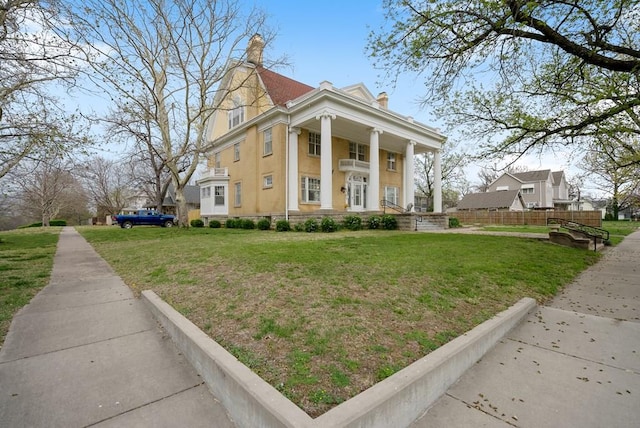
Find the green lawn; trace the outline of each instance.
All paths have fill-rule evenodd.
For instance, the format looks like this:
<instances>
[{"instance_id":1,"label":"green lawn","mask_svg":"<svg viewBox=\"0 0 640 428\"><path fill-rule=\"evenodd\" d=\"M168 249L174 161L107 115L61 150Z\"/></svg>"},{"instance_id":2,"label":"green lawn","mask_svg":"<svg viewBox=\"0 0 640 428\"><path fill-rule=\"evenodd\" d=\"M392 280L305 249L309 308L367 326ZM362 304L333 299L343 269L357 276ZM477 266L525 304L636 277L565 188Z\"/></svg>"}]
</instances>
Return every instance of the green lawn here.
<instances>
[{"instance_id":1,"label":"green lawn","mask_svg":"<svg viewBox=\"0 0 640 428\"><path fill-rule=\"evenodd\" d=\"M60 227L53 227L48 229L38 228L22 229L18 231L0 232L0 347L4 341L12 319L16 312L30 301L48 282L53 264L53 259L56 249Z\"/></svg>"},{"instance_id":2,"label":"green lawn","mask_svg":"<svg viewBox=\"0 0 640 428\"><path fill-rule=\"evenodd\" d=\"M340 232L331 234L283 233L222 229L102 228L78 228L135 292L152 289L251 368L314 417L353 396L528 295L544 302L600 256L596 253L562 247L533 239L481 235L408 233L381 231Z\"/></svg>"}]
</instances>

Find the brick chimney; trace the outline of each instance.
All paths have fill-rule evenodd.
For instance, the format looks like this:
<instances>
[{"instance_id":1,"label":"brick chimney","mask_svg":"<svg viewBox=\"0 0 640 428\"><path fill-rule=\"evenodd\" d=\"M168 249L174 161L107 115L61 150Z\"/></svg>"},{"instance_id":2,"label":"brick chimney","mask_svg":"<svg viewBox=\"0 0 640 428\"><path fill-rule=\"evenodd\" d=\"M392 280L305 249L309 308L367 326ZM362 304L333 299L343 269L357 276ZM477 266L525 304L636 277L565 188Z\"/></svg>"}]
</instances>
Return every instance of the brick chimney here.
<instances>
[{"instance_id":1,"label":"brick chimney","mask_svg":"<svg viewBox=\"0 0 640 428\"><path fill-rule=\"evenodd\" d=\"M247 47L246 53L247 55L247 62L251 63L257 66L262 66L263 62L263 51L265 43L261 35L256 33L256 34L252 36Z\"/></svg>"},{"instance_id":2,"label":"brick chimney","mask_svg":"<svg viewBox=\"0 0 640 428\"><path fill-rule=\"evenodd\" d=\"M377 101L381 108L388 109L388 102L389 98L386 92L380 92L377 97Z\"/></svg>"}]
</instances>

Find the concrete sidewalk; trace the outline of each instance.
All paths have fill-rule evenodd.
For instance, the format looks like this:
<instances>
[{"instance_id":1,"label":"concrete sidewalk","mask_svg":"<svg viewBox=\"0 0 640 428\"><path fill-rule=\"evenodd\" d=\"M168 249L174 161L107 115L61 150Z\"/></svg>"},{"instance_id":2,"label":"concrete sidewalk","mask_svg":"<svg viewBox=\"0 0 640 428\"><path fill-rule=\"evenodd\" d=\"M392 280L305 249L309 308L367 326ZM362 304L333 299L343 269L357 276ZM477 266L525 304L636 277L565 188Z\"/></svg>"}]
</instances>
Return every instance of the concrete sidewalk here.
<instances>
[{"instance_id":1,"label":"concrete sidewalk","mask_svg":"<svg viewBox=\"0 0 640 428\"><path fill-rule=\"evenodd\" d=\"M158 326L148 311L110 267L73 228L67 227L61 232L49 285L15 316L0 355L0 427L134 427L233 427L225 410L211 394L200 377Z\"/></svg>"},{"instance_id":2,"label":"concrete sidewalk","mask_svg":"<svg viewBox=\"0 0 640 428\"><path fill-rule=\"evenodd\" d=\"M511 332L475 366L464 374L430 410L413 424L411 428L432 427L625 427L640 426L640 232L635 232L616 247L607 249L601 261L585 271L547 306L540 307Z\"/></svg>"}]
</instances>

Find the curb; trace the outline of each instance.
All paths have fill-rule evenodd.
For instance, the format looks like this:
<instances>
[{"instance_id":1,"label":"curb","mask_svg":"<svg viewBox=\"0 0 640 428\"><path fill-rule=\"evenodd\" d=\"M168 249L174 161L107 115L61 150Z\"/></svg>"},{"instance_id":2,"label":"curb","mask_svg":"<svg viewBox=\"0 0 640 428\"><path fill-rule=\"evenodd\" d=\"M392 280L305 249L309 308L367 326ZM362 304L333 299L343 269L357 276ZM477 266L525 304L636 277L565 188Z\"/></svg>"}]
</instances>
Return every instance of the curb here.
<instances>
[{"instance_id":1,"label":"curb","mask_svg":"<svg viewBox=\"0 0 640 428\"><path fill-rule=\"evenodd\" d=\"M511 307L443 346L407 367L315 419L309 416L270 385L245 366L192 323L161 299L151 290L142 291L142 298L158 321L190 362L239 427L290 427L295 428L314 427L406 427L425 413L447 390L453 383L537 306L534 299L524 298Z\"/></svg>"}]
</instances>

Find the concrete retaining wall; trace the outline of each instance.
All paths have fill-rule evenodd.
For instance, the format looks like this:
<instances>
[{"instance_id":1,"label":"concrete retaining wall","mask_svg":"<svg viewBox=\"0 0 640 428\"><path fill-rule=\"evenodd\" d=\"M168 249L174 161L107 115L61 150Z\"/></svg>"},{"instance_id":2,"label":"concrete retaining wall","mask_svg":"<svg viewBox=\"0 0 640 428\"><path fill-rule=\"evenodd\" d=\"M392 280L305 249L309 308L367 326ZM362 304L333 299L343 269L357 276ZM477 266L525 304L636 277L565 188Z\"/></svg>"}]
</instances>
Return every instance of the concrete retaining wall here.
<instances>
[{"instance_id":1,"label":"concrete retaining wall","mask_svg":"<svg viewBox=\"0 0 640 428\"><path fill-rule=\"evenodd\" d=\"M295 427L308 428L356 427L369 428L406 427L418 418L469 368L537 306L534 299L526 298L477 327L443 346L413 364L315 419L310 417L250 370L189 321L163 301L153 291L143 291L142 297L156 318L202 377L216 397L220 400L239 427Z\"/></svg>"}]
</instances>

